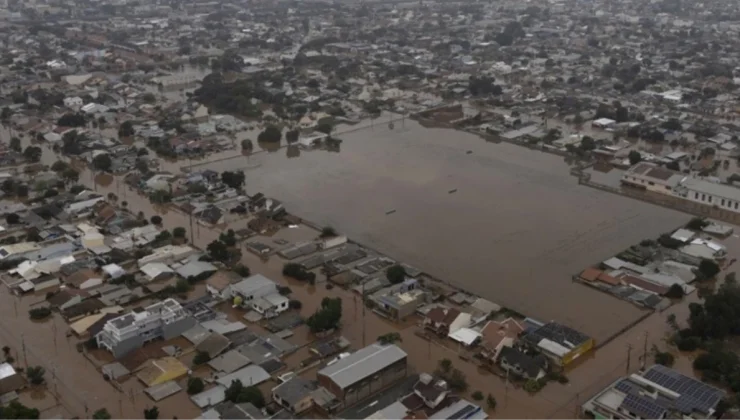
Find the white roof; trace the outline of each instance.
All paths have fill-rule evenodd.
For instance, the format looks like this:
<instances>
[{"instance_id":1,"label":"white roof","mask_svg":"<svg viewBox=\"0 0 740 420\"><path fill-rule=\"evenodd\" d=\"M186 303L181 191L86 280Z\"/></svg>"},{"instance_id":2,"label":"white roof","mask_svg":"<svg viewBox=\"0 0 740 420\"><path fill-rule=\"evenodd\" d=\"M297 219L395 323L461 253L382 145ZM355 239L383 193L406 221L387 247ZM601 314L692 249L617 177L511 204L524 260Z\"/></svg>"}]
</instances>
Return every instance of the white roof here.
<instances>
[{"instance_id":1,"label":"white roof","mask_svg":"<svg viewBox=\"0 0 740 420\"><path fill-rule=\"evenodd\" d=\"M593 121L594 124L603 125L610 125L616 123L616 121L608 118L601 118Z\"/></svg>"},{"instance_id":2,"label":"white roof","mask_svg":"<svg viewBox=\"0 0 740 420\"><path fill-rule=\"evenodd\" d=\"M473 344L481 335L480 333L476 331L469 328L461 328L449 334L448 337L455 341L463 344L469 346Z\"/></svg>"},{"instance_id":3,"label":"white roof","mask_svg":"<svg viewBox=\"0 0 740 420\"><path fill-rule=\"evenodd\" d=\"M560 344L545 338L543 338L538 344L538 346L548 351L549 352L561 357L565 355L572 350Z\"/></svg>"},{"instance_id":4,"label":"white roof","mask_svg":"<svg viewBox=\"0 0 740 420\"><path fill-rule=\"evenodd\" d=\"M125 274L126 272L122 267L116 264L109 264L102 267L103 271L104 271L112 278L117 278Z\"/></svg>"},{"instance_id":5,"label":"white roof","mask_svg":"<svg viewBox=\"0 0 740 420\"><path fill-rule=\"evenodd\" d=\"M175 273L170 267L163 263L148 263L140 268L141 271L150 278L153 279L161 274L166 273Z\"/></svg>"}]
</instances>

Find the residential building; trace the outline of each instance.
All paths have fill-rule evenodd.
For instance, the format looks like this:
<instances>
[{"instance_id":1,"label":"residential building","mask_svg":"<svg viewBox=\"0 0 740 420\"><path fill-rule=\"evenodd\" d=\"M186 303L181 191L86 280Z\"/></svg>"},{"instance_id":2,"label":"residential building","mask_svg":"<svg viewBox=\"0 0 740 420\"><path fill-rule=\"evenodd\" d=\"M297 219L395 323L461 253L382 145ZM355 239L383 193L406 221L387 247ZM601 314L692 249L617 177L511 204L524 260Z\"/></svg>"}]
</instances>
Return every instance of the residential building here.
<instances>
[{"instance_id":1,"label":"residential building","mask_svg":"<svg viewBox=\"0 0 740 420\"><path fill-rule=\"evenodd\" d=\"M450 419L454 419L458 420L463 419L487 419L488 415L481 407L473 403L463 399L462 399L428 417L431 419L438 419L443 420Z\"/></svg>"},{"instance_id":2,"label":"residential building","mask_svg":"<svg viewBox=\"0 0 740 420\"><path fill-rule=\"evenodd\" d=\"M371 295L370 298L374 303L376 312L390 319L399 321L404 319L415 312L421 306L426 302L426 293L422 290L418 288L418 281L415 279L407 279L403 282L381 290Z\"/></svg>"},{"instance_id":3,"label":"residential building","mask_svg":"<svg viewBox=\"0 0 740 420\"><path fill-rule=\"evenodd\" d=\"M481 343L481 356L490 363L495 363L503 347L512 347L517 339L525 330L521 324L512 318L508 318L502 322L492 321L487 322L481 331L482 338Z\"/></svg>"},{"instance_id":4,"label":"residential building","mask_svg":"<svg viewBox=\"0 0 740 420\"><path fill-rule=\"evenodd\" d=\"M270 294L254 299L251 304L253 310L254 310L265 318L272 318L289 309L289 299L286 297L278 293L270 293Z\"/></svg>"},{"instance_id":5,"label":"residential building","mask_svg":"<svg viewBox=\"0 0 740 420\"><path fill-rule=\"evenodd\" d=\"M525 353L517 348L505 346L500 351L498 357L498 362L503 369L508 372L527 379L539 379L545 376L547 365L547 359L541 355L530 355Z\"/></svg>"},{"instance_id":6,"label":"residential building","mask_svg":"<svg viewBox=\"0 0 740 420\"><path fill-rule=\"evenodd\" d=\"M700 238L696 238L686 245L685 245L679 249L682 253L698 259L700 261L703 259L718 260L726 258L727 254L726 248L722 245L713 241Z\"/></svg>"},{"instance_id":7,"label":"residential building","mask_svg":"<svg viewBox=\"0 0 740 420\"><path fill-rule=\"evenodd\" d=\"M148 387L159 385L169 381L173 381L188 374L188 367L174 357L164 357L162 358L148 360L143 368L138 371L136 375L138 379Z\"/></svg>"},{"instance_id":8,"label":"residential building","mask_svg":"<svg viewBox=\"0 0 740 420\"><path fill-rule=\"evenodd\" d=\"M272 398L279 405L295 414L299 414L308 410L313 406L313 402L311 395L318 387L314 382L298 377L294 377L272 389Z\"/></svg>"},{"instance_id":9,"label":"residential building","mask_svg":"<svg viewBox=\"0 0 740 420\"><path fill-rule=\"evenodd\" d=\"M242 299L242 305L250 305L257 299L277 292L277 286L275 282L260 274L256 274L230 286L230 293L232 298L238 297Z\"/></svg>"},{"instance_id":10,"label":"residential building","mask_svg":"<svg viewBox=\"0 0 740 420\"><path fill-rule=\"evenodd\" d=\"M348 407L365 399L404 378L407 374L407 354L396 345L382 345L378 343L374 343L320 370L317 374L319 384L335 395L339 402L339 407Z\"/></svg>"},{"instance_id":11,"label":"residential building","mask_svg":"<svg viewBox=\"0 0 740 420\"><path fill-rule=\"evenodd\" d=\"M215 273L206 280L206 290L213 296L222 299L226 299L231 298L231 286L243 280L243 278L238 274L232 271L221 270Z\"/></svg>"},{"instance_id":12,"label":"residential building","mask_svg":"<svg viewBox=\"0 0 740 420\"><path fill-rule=\"evenodd\" d=\"M696 178L685 177L678 185L675 190L676 195L691 201L710 205L725 210L729 210L735 212L740 212L740 189L732 186L708 181Z\"/></svg>"},{"instance_id":13,"label":"residential building","mask_svg":"<svg viewBox=\"0 0 740 420\"><path fill-rule=\"evenodd\" d=\"M556 365L565 366L569 364L582 355L594 348L594 339L582 333L571 328L555 322L551 322L545 324L523 336L522 340L535 348L553 360Z\"/></svg>"},{"instance_id":14,"label":"residential building","mask_svg":"<svg viewBox=\"0 0 740 420\"><path fill-rule=\"evenodd\" d=\"M176 262L196 253L197 251L189 245L168 245L152 250L152 253L139 259L137 262L138 266L141 267L147 264L157 262L161 262L166 264Z\"/></svg>"},{"instance_id":15,"label":"residential building","mask_svg":"<svg viewBox=\"0 0 740 420\"><path fill-rule=\"evenodd\" d=\"M686 175L659 166L648 162L640 162L628 169L623 175L621 179L622 184L658 193L672 195L675 189Z\"/></svg>"},{"instance_id":16,"label":"residential building","mask_svg":"<svg viewBox=\"0 0 740 420\"><path fill-rule=\"evenodd\" d=\"M663 419L667 418L704 419L713 417L720 402L726 395L724 391L661 365L654 365L642 374L636 373L619 379L587 401L582 407L583 413L591 418L602 419Z\"/></svg>"},{"instance_id":17,"label":"residential building","mask_svg":"<svg viewBox=\"0 0 740 420\"><path fill-rule=\"evenodd\" d=\"M431 375L427 373L423 373L419 375L419 380L414 386L414 394L420 398L426 406L433 409L440 405L450 394L450 390L448 384L443 379L435 378Z\"/></svg>"},{"instance_id":18,"label":"residential building","mask_svg":"<svg viewBox=\"0 0 740 420\"><path fill-rule=\"evenodd\" d=\"M2 363L0 366L0 395L5 395L12 392L17 391L24 387L26 383L24 376L18 373L10 363Z\"/></svg>"},{"instance_id":19,"label":"residential building","mask_svg":"<svg viewBox=\"0 0 740 420\"><path fill-rule=\"evenodd\" d=\"M423 323L424 327L440 335L445 336L450 332L450 326L461 313L458 309L454 308L439 307L435 307L427 313Z\"/></svg>"},{"instance_id":20,"label":"residential building","mask_svg":"<svg viewBox=\"0 0 740 420\"><path fill-rule=\"evenodd\" d=\"M99 347L107 349L117 358L121 357L151 341L159 338L170 339L180 335L195 325L195 320L187 314L178 302L173 299L169 298L161 302L158 302L145 308L143 312L131 312L108 321L101 332L96 335L96 340Z\"/></svg>"}]
</instances>

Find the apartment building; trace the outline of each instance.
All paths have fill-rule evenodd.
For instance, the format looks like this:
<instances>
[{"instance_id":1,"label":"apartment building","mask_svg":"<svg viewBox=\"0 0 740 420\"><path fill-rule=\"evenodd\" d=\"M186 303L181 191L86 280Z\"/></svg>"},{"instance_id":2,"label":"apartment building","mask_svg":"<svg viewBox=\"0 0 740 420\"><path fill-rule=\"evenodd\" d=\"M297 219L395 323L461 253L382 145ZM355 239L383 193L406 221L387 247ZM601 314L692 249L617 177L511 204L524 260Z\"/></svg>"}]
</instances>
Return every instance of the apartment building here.
<instances>
[{"instance_id":1,"label":"apartment building","mask_svg":"<svg viewBox=\"0 0 740 420\"><path fill-rule=\"evenodd\" d=\"M194 326L196 322L182 307L178 302L173 299L169 298L146 307L142 312L132 312L110 320L105 324L101 332L96 335L96 340L98 347L109 350L115 357L119 358L141 347L146 343L160 338L166 340L176 337Z\"/></svg>"}]
</instances>

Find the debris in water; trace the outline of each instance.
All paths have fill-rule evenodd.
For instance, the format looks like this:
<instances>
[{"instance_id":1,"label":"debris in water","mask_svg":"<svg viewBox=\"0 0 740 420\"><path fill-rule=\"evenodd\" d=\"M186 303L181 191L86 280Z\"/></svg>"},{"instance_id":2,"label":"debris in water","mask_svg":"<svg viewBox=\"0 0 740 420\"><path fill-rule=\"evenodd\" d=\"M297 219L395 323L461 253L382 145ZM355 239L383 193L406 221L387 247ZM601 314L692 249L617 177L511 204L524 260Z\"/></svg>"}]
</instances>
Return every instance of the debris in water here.
<instances>
[{"instance_id":1,"label":"debris in water","mask_svg":"<svg viewBox=\"0 0 740 420\"><path fill-rule=\"evenodd\" d=\"M458 189L451 189L453 190L449 190L448 193L448 194L452 194L458 191L456 190Z\"/></svg>"},{"instance_id":2,"label":"debris in water","mask_svg":"<svg viewBox=\"0 0 740 420\"><path fill-rule=\"evenodd\" d=\"M392 214L396 212L395 208L394 210L387 211L385 214L388 215Z\"/></svg>"},{"instance_id":3,"label":"debris in water","mask_svg":"<svg viewBox=\"0 0 740 420\"><path fill-rule=\"evenodd\" d=\"M472 150L469 150L465 153L468 154L472 154L473 153Z\"/></svg>"}]
</instances>

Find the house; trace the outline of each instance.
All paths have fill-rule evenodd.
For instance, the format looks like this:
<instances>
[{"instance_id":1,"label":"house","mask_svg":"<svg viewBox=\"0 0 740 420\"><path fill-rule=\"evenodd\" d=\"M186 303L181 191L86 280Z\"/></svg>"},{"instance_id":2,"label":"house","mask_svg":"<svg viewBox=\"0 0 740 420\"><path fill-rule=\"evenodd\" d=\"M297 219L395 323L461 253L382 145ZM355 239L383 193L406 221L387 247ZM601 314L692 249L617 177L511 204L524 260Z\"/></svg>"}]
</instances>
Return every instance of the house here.
<instances>
[{"instance_id":1,"label":"house","mask_svg":"<svg viewBox=\"0 0 740 420\"><path fill-rule=\"evenodd\" d=\"M299 414L308 410L313 406L313 401L310 395L319 387L313 382L296 376L272 389L272 398L277 404L295 414Z\"/></svg>"},{"instance_id":2,"label":"house","mask_svg":"<svg viewBox=\"0 0 740 420\"><path fill-rule=\"evenodd\" d=\"M488 321L481 331L482 338L481 343L481 356L490 363L496 363L499 354L503 347L513 347L517 339L525 330L521 324L512 318L508 318L500 322L494 321Z\"/></svg>"},{"instance_id":3,"label":"house","mask_svg":"<svg viewBox=\"0 0 740 420\"><path fill-rule=\"evenodd\" d=\"M152 253L139 259L136 264L140 267L150 263L159 262L170 264L184 259L194 254L199 251L187 245L166 245L166 246L154 249Z\"/></svg>"},{"instance_id":4,"label":"house","mask_svg":"<svg viewBox=\"0 0 740 420\"><path fill-rule=\"evenodd\" d=\"M375 311L381 315L393 320L402 320L416 312L416 309L426 303L426 293L417 287L419 282L415 279L407 279L403 282L386 288L374 293L369 297L375 304Z\"/></svg>"},{"instance_id":5,"label":"house","mask_svg":"<svg viewBox=\"0 0 740 420\"><path fill-rule=\"evenodd\" d=\"M159 262L144 264L140 269L144 274L149 282L158 281L168 279L173 277L175 273L170 267L163 263Z\"/></svg>"},{"instance_id":6,"label":"house","mask_svg":"<svg viewBox=\"0 0 740 420\"><path fill-rule=\"evenodd\" d=\"M71 216L78 215L92 210L97 203L101 201L105 200L105 198L101 196L96 197L72 203L65 206L65 212Z\"/></svg>"},{"instance_id":7,"label":"house","mask_svg":"<svg viewBox=\"0 0 740 420\"><path fill-rule=\"evenodd\" d=\"M545 324L523 336L524 341L550 358L559 366L565 366L571 363L582 355L593 349L595 344L593 338L589 337L582 333L571 328L555 322L551 322Z\"/></svg>"},{"instance_id":8,"label":"house","mask_svg":"<svg viewBox=\"0 0 740 420\"><path fill-rule=\"evenodd\" d=\"M232 285L243 280L243 278L238 274L232 271L221 270L216 272L206 280L206 290L213 296L222 299L228 299L232 297L231 290Z\"/></svg>"},{"instance_id":9,"label":"house","mask_svg":"<svg viewBox=\"0 0 740 420\"><path fill-rule=\"evenodd\" d=\"M724 210L728 210L734 212L740 212L740 189L733 186L712 182L706 180L690 177L684 177L676 188L675 194L690 201L706 204Z\"/></svg>"},{"instance_id":10,"label":"house","mask_svg":"<svg viewBox=\"0 0 740 420\"><path fill-rule=\"evenodd\" d=\"M600 419L665 419L669 418L700 419L715 418L719 403L725 398L726 392L667 367L660 365L654 365L641 374L637 373L619 379L610 385L583 404L582 411L586 417Z\"/></svg>"},{"instance_id":11,"label":"house","mask_svg":"<svg viewBox=\"0 0 740 420\"><path fill-rule=\"evenodd\" d=\"M726 258L727 254L726 248L722 245L716 242L699 238L696 238L686 245L680 248L679 251L694 258L702 259L719 260Z\"/></svg>"},{"instance_id":12,"label":"house","mask_svg":"<svg viewBox=\"0 0 740 420\"><path fill-rule=\"evenodd\" d=\"M498 358L498 362L503 369L508 372L527 379L539 379L545 376L545 370L547 366L547 359L541 355L532 356L527 354L516 348L506 346L501 349Z\"/></svg>"},{"instance_id":13,"label":"house","mask_svg":"<svg viewBox=\"0 0 740 420\"><path fill-rule=\"evenodd\" d=\"M616 121L608 118L601 118L596 120L592 121L592 126L599 128L604 129L610 128L616 124Z\"/></svg>"},{"instance_id":14,"label":"house","mask_svg":"<svg viewBox=\"0 0 740 420\"><path fill-rule=\"evenodd\" d=\"M161 358L148 360L143 368L136 373L137 378L148 387L159 385L169 381L176 380L188 374L188 367L174 357L165 357Z\"/></svg>"},{"instance_id":15,"label":"house","mask_svg":"<svg viewBox=\"0 0 740 420\"><path fill-rule=\"evenodd\" d=\"M83 102L82 98L76 96L74 97L68 97L63 100L64 106L71 109L76 110L80 108L83 104Z\"/></svg>"},{"instance_id":16,"label":"house","mask_svg":"<svg viewBox=\"0 0 740 420\"><path fill-rule=\"evenodd\" d=\"M161 338L166 339L177 337L195 325L195 320L187 314L179 303L173 299L169 298L163 301L155 303L147 307L141 312L131 312L108 321L100 332L95 336L98 347L109 350L116 358L120 358L150 341Z\"/></svg>"},{"instance_id":17,"label":"house","mask_svg":"<svg viewBox=\"0 0 740 420\"><path fill-rule=\"evenodd\" d=\"M89 293L79 290L69 288L62 290L47 298L47 303L52 307L62 311L77 304L81 303L83 299L89 297Z\"/></svg>"},{"instance_id":18,"label":"house","mask_svg":"<svg viewBox=\"0 0 740 420\"><path fill-rule=\"evenodd\" d=\"M685 175L659 166L648 162L640 162L626 170L621 179L621 184L633 187L662 194L673 195L674 191L679 185Z\"/></svg>"},{"instance_id":19,"label":"house","mask_svg":"<svg viewBox=\"0 0 740 420\"><path fill-rule=\"evenodd\" d=\"M286 297L278 293L271 293L253 300L251 306L253 310L254 310L265 318L269 319L277 316L281 313L289 309L289 299Z\"/></svg>"},{"instance_id":20,"label":"house","mask_svg":"<svg viewBox=\"0 0 740 420\"><path fill-rule=\"evenodd\" d=\"M260 274L256 274L230 286L232 298L240 298L243 305L250 305L257 299L278 292L276 283Z\"/></svg>"},{"instance_id":21,"label":"house","mask_svg":"<svg viewBox=\"0 0 740 420\"><path fill-rule=\"evenodd\" d=\"M433 376L426 373L419 374L419 379L414 386L414 394L420 398L426 406L433 409L439 406L450 394L450 390L448 384L443 379L435 378Z\"/></svg>"},{"instance_id":22,"label":"house","mask_svg":"<svg viewBox=\"0 0 740 420\"><path fill-rule=\"evenodd\" d=\"M0 366L0 395L5 395L12 392L17 391L26 386L25 378L15 370L13 366L9 363L2 363Z\"/></svg>"},{"instance_id":23,"label":"house","mask_svg":"<svg viewBox=\"0 0 740 420\"><path fill-rule=\"evenodd\" d=\"M242 368L230 374L217 378L215 382L227 388L228 388L234 380L239 380L246 386L256 386L270 379L270 374L261 367L253 364Z\"/></svg>"},{"instance_id":24,"label":"house","mask_svg":"<svg viewBox=\"0 0 740 420\"><path fill-rule=\"evenodd\" d=\"M195 279L202 279L215 273L218 269L217 267L210 263L205 261L193 260L176 269L177 275L184 279L194 278Z\"/></svg>"},{"instance_id":25,"label":"house","mask_svg":"<svg viewBox=\"0 0 740 420\"><path fill-rule=\"evenodd\" d=\"M235 404L230 402L226 402L215 408L220 414L220 418L225 419L236 419L255 420L264 419L266 416L255 406L251 403L241 403Z\"/></svg>"},{"instance_id":26,"label":"house","mask_svg":"<svg viewBox=\"0 0 740 420\"><path fill-rule=\"evenodd\" d=\"M424 327L442 336L446 336L450 331L450 326L461 313L458 309L454 308L436 307L428 312L423 322Z\"/></svg>"},{"instance_id":27,"label":"house","mask_svg":"<svg viewBox=\"0 0 740 420\"><path fill-rule=\"evenodd\" d=\"M408 365L407 354L395 345L385 345L374 343L320 370L317 374L319 384L335 395L339 402L338 406L343 408L351 406L406 377Z\"/></svg>"}]
</instances>

